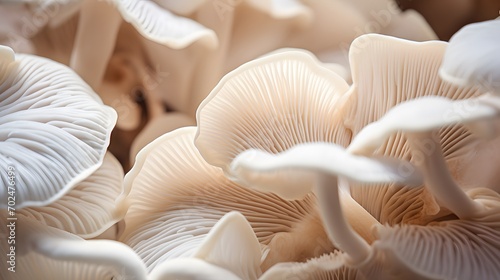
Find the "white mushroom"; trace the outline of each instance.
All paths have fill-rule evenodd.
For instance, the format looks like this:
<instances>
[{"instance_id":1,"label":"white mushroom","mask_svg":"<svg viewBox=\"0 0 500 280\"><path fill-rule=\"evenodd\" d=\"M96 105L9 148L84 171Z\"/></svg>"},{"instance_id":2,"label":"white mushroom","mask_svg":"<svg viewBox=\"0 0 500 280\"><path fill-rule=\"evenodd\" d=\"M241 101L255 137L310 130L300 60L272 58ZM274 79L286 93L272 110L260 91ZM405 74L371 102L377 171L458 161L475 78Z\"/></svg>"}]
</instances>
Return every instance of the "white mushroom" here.
<instances>
[{"instance_id":1,"label":"white mushroom","mask_svg":"<svg viewBox=\"0 0 500 280\"><path fill-rule=\"evenodd\" d=\"M49 204L60 198L77 184L95 171L102 163L109 141L110 133L116 122L116 112L109 107L104 106L98 96L72 71L67 67L46 59L27 55L14 55L11 49L0 46L0 109L0 147L0 166L5 170L10 166L16 169L16 205L17 209L29 206L41 206ZM0 191L1 207L7 208L8 177L5 172L1 176L2 187Z\"/></svg>"},{"instance_id":2,"label":"white mushroom","mask_svg":"<svg viewBox=\"0 0 500 280\"><path fill-rule=\"evenodd\" d=\"M287 201L275 195L262 193L242 187L226 178L222 170L205 162L195 147L193 142L196 130L193 126L175 130L156 139L139 152L134 166L125 178L125 184L132 189L128 199L131 206L125 217L125 229L119 240L131 246L141 256L150 271L162 263L173 259L192 256L210 230L222 216L231 211L237 211L244 215L254 230L260 243L270 250L260 268L264 270L280 261L302 261L334 249L329 241L318 217L314 198L311 194L299 201ZM314 246L319 240L325 245L319 249Z\"/></svg>"},{"instance_id":3,"label":"white mushroom","mask_svg":"<svg viewBox=\"0 0 500 280\"><path fill-rule=\"evenodd\" d=\"M425 97L402 103L393 108L379 120L367 126L359 132L348 147L349 151L355 153L369 155L385 141L390 135L400 131L406 133L415 164L421 169L425 177L426 185L437 199L441 203L461 218L467 218L480 215L483 209L480 205L469 198L460 187L458 187L449 173L437 135L432 132L443 126L458 123L478 122L482 120L497 117L500 113L500 98L493 96L486 96L471 100L454 101L441 97ZM477 103L474 110L465 115L451 118L447 112L455 112L461 108L463 104L472 101Z\"/></svg>"},{"instance_id":4,"label":"white mushroom","mask_svg":"<svg viewBox=\"0 0 500 280\"><path fill-rule=\"evenodd\" d=\"M150 280L173 279L171 278L190 280L202 279L213 280L223 279L234 280L256 280L260 275L261 250L260 245L250 225L247 221L244 216L237 212L230 212L222 217L214 226L205 238L203 242L196 250L192 256L183 258L169 260L164 262L151 271Z\"/></svg>"},{"instance_id":5,"label":"white mushroom","mask_svg":"<svg viewBox=\"0 0 500 280\"><path fill-rule=\"evenodd\" d=\"M442 96L456 101L480 96L485 93L476 87L457 87L439 78L438 72L448 43L438 41L416 42L374 34L360 36L352 43L350 51L350 60L353 79L353 84L346 94L345 102L335 117L342 119L343 127L355 136L368 124L379 119L394 106L406 101L427 96ZM427 188L397 188L391 185L379 186L366 186L353 182L351 186L351 195L358 202L382 223L394 224L402 223L425 224L441 216L449 214L448 210L441 209ZM463 187L471 188L479 185L491 188L497 186L495 178L498 173L494 168L480 168L481 175L464 172L474 166L478 166L489 153L485 152L495 147L494 142L488 143L461 125L446 126L437 132L445 159L455 179L460 182L464 182ZM393 133L376 152L377 156L388 156L410 161L412 156L407 140L402 133ZM466 107L447 113L445 117L454 119L474 108L474 103L460 103Z\"/></svg>"},{"instance_id":6,"label":"white mushroom","mask_svg":"<svg viewBox=\"0 0 500 280\"><path fill-rule=\"evenodd\" d=\"M495 94L500 94L500 59L498 53L500 46L500 19L470 24L464 27L453 35L447 48L439 74L445 80L461 86L480 86L485 90Z\"/></svg>"},{"instance_id":7,"label":"white mushroom","mask_svg":"<svg viewBox=\"0 0 500 280\"><path fill-rule=\"evenodd\" d=\"M293 182L294 176L288 176L297 170L310 172L315 175L310 177L309 185L314 184L321 212L322 218L330 238L335 245L346 254L346 264L353 267L362 266L375 261L374 253L367 242L351 228L350 224L355 224L359 227L370 229L376 225L380 225L369 213L358 208L354 220L346 220L344 212L352 211L356 208L341 208L341 202L338 177L347 179L349 181L358 181L371 184L392 182L398 184L418 186L422 183L422 177L416 172L409 175L400 172L399 168L403 163L397 160L385 159L373 159L355 156L348 153L341 147L333 144L319 143L304 143L276 155L260 151L251 150L244 152L234 159L232 166L233 174L238 177L242 177L245 182L259 186L262 191L275 191L268 186L277 186L281 187ZM307 185L303 186L304 193L310 191ZM286 193L284 190L279 193Z\"/></svg>"},{"instance_id":8,"label":"white mushroom","mask_svg":"<svg viewBox=\"0 0 500 280\"><path fill-rule=\"evenodd\" d=\"M198 130L195 143L200 152L208 163L220 167L229 174L229 166L234 157L245 150L255 148L275 153L284 151L299 143L308 142L334 142L334 138L338 144L347 145L351 137L348 132L336 128L339 120L333 118L344 93L348 90L348 85L342 78L316 60L310 53L296 50L274 53L246 63L225 76L202 103L197 112Z\"/></svg>"},{"instance_id":9,"label":"white mushroom","mask_svg":"<svg viewBox=\"0 0 500 280\"><path fill-rule=\"evenodd\" d=\"M19 210L15 213L17 217L21 216L36 220L46 225L63 230L87 239L95 237L105 231L124 217L128 206L125 202L125 198L130 190L124 189L123 182L123 171L119 162L109 153L107 153L100 168L76 186L65 195L56 201L46 206L36 207L27 207ZM111 233L114 240L116 237L116 233Z\"/></svg>"}]
</instances>

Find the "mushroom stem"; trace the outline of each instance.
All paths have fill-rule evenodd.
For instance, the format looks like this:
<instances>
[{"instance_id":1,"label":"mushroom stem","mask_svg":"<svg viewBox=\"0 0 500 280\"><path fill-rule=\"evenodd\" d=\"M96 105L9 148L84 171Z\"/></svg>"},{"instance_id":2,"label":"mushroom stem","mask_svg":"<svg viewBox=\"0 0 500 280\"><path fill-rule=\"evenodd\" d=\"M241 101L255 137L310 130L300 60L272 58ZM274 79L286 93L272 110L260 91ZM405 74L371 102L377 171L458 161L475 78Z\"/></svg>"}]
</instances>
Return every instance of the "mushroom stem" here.
<instances>
[{"instance_id":1,"label":"mushroom stem","mask_svg":"<svg viewBox=\"0 0 500 280\"><path fill-rule=\"evenodd\" d=\"M74 47L71 57L70 66L73 69L95 90L99 87L105 73L106 67L114 49L119 28L122 21L121 16L115 7L106 1L90 0L84 0L80 13Z\"/></svg>"},{"instance_id":2,"label":"mushroom stem","mask_svg":"<svg viewBox=\"0 0 500 280\"><path fill-rule=\"evenodd\" d=\"M455 183L448 170L439 141L434 133L430 131L431 132L413 133L409 135L408 140L411 147L414 152L415 165L420 168L424 176L425 184L442 205L449 209L459 217L464 219L474 217L481 209L481 205L474 201Z\"/></svg>"},{"instance_id":3,"label":"mushroom stem","mask_svg":"<svg viewBox=\"0 0 500 280\"><path fill-rule=\"evenodd\" d=\"M80 262L98 265L105 265L113 267L127 279L147 279L147 270L139 256L129 247L116 241L108 240L92 240L88 241L67 239L60 237L59 238L44 236L39 236L40 239L34 249L38 252L50 258L58 260Z\"/></svg>"},{"instance_id":4,"label":"mushroom stem","mask_svg":"<svg viewBox=\"0 0 500 280\"><path fill-rule=\"evenodd\" d=\"M207 89L213 89L223 75L223 62L225 62L229 51L234 23L235 11L236 7L231 7L222 14L219 10L212 7L205 9L200 9L197 13L197 20L205 26L215 31L218 39L218 46L216 49L210 50L208 54L202 57L195 71L194 75L197 79L197 83L193 83L191 91L192 95L189 101L189 106L187 109L187 113L193 116L201 102L207 95Z\"/></svg>"},{"instance_id":5,"label":"mushroom stem","mask_svg":"<svg viewBox=\"0 0 500 280\"><path fill-rule=\"evenodd\" d=\"M316 187L316 193L318 198L318 202L324 224L329 237L334 244L340 249L348 254L351 259L351 261L357 264L361 263L369 257L371 249L368 243L355 232L344 216L340 202L338 183L338 180L336 176L326 174L322 174L318 177L318 181Z\"/></svg>"},{"instance_id":6,"label":"mushroom stem","mask_svg":"<svg viewBox=\"0 0 500 280\"><path fill-rule=\"evenodd\" d=\"M381 225L379 221L376 219L365 209L349 194L344 192L340 192L340 200L341 208L346 210L343 214L350 225L355 232L369 244L370 244L376 240L372 230L374 225Z\"/></svg>"}]
</instances>

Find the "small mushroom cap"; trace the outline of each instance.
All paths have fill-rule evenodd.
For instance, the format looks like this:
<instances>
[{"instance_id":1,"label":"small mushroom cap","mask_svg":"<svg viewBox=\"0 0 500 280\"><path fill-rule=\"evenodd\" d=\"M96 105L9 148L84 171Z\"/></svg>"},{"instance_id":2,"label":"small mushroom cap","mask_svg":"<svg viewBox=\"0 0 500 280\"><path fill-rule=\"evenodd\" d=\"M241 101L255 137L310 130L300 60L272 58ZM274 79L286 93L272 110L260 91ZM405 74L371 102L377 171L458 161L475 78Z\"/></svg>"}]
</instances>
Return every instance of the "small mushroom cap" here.
<instances>
[{"instance_id":1,"label":"small mushroom cap","mask_svg":"<svg viewBox=\"0 0 500 280\"><path fill-rule=\"evenodd\" d=\"M487 119L491 119L499 114L499 107L495 107L491 101L495 101L500 104L497 98L493 97L486 99L474 99L454 101L445 97L437 96L428 96L401 103L391 109L379 120L368 125L359 132L348 147L348 151L358 154L363 154L368 155L374 152L376 148L382 145L387 138L399 131L410 133L429 132L444 126L460 123L464 124ZM464 110L464 108L472 108L469 110Z\"/></svg>"},{"instance_id":2,"label":"small mushroom cap","mask_svg":"<svg viewBox=\"0 0 500 280\"><path fill-rule=\"evenodd\" d=\"M476 85L495 94L500 94L500 56L498 55L500 48L500 20L496 19L467 25L461 29L451 38L444 57L439 73L442 79L461 86L469 86Z\"/></svg>"},{"instance_id":3,"label":"small mushroom cap","mask_svg":"<svg viewBox=\"0 0 500 280\"><path fill-rule=\"evenodd\" d=\"M0 83L0 166L5 170L15 168L15 178L11 181L5 172L1 174L0 207L7 208L7 184L16 184L16 205L17 209L29 206L43 206L54 202L95 171L101 165L110 140L110 134L116 122L117 116L113 109L104 105L98 96L68 67L47 59L28 55L16 55L15 61L11 61L15 53L6 48L1 48Z\"/></svg>"},{"instance_id":4,"label":"small mushroom cap","mask_svg":"<svg viewBox=\"0 0 500 280\"><path fill-rule=\"evenodd\" d=\"M113 0L121 14L124 20L132 24L144 37L157 43L162 44L174 49L181 49L197 41L198 41L212 49L216 48L218 44L217 36L213 30L209 29L198 23L188 18L180 17L173 14L169 11L163 8L153 1L119 0Z\"/></svg>"},{"instance_id":5,"label":"small mushroom cap","mask_svg":"<svg viewBox=\"0 0 500 280\"><path fill-rule=\"evenodd\" d=\"M151 279L171 279L171 277L177 277L176 279L241 279L255 280L259 277L261 273L260 269L261 253L260 245L252 228L243 215L237 212L230 212L223 216L214 226L207 235L202 243L190 258L179 258L166 261L156 267L151 273Z\"/></svg>"},{"instance_id":6,"label":"small mushroom cap","mask_svg":"<svg viewBox=\"0 0 500 280\"><path fill-rule=\"evenodd\" d=\"M245 188L229 180L220 169L206 163L194 145L195 127L184 127L161 136L149 144L139 152L134 166L125 178L126 188L132 189L128 198L130 207L125 217L125 230L118 239L130 246L141 256L150 271L163 262L178 258L193 257L209 232L224 215L231 211L238 211L247 219L261 244L287 253L282 255L278 254L269 264L281 261L292 261L314 256L314 248L304 247L299 250L294 246L286 246L274 240L283 237L299 247L304 243L302 238L293 239L295 235L305 232L314 240L318 238L326 239L326 235L320 223L314 218L317 213L314 195L309 195L301 201L287 201L274 194L264 193ZM311 231L304 230L304 224L309 225L314 223L316 227Z\"/></svg>"},{"instance_id":7,"label":"small mushroom cap","mask_svg":"<svg viewBox=\"0 0 500 280\"><path fill-rule=\"evenodd\" d=\"M401 160L386 158L368 158L347 153L344 148L334 144L324 143L303 143L276 155L256 150L248 150L236 157L231 166L231 173L247 185L252 186L259 190L274 192L288 199L294 199L301 198L310 191L315 183L315 176L301 173L295 174L297 168L302 170L319 171L344 177L350 180L365 183L395 183L416 186L422 185L423 180L421 174L417 171L410 174L403 173L400 169L404 164Z\"/></svg>"},{"instance_id":8,"label":"small mushroom cap","mask_svg":"<svg viewBox=\"0 0 500 280\"><path fill-rule=\"evenodd\" d=\"M2 70L1 74L4 75L3 72L7 66L11 63L15 61L15 54L14 52L11 48L6 46L0 45L0 66L1 66L0 70Z\"/></svg>"}]
</instances>

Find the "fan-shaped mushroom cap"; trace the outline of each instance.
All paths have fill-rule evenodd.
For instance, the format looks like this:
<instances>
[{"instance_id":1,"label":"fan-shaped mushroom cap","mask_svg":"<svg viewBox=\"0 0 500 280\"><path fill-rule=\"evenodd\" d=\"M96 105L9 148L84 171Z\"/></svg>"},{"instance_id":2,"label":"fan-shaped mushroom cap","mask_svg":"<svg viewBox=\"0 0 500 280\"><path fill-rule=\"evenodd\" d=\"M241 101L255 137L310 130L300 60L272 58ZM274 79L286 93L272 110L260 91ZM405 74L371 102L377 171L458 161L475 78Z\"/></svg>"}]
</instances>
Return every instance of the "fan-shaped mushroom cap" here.
<instances>
[{"instance_id":1,"label":"fan-shaped mushroom cap","mask_svg":"<svg viewBox=\"0 0 500 280\"><path fill-rule=\"evenodd\" d=\"M228 173L231 161L240 153L248 149L255 148L274 153L286 150L297 144L305 142L332 142L336 137L340 145L347 145L350 135L336 128L336 121L333 117L338 108L338 104L348 86L344 80L327 68L323 67L311 54L301 51L284 51L262 57L241 66L224 77L200 106L197 112L198 130L195 143L200 152L208 163L220 167Z\"/></svg>"},{"instance_id":2,"label":"fan-shaped mushroom cap","mask_svg":"<svg viewBox=\"0 0 500 280\"><path fill-rule=\"evenodd\" d=\"M145 262L150 271L165 261L177 258L192 256L207 235L209 231L224 214L231 211L237 211L243 214L254 230L260 243L268 246L269 252L263 264L263 269L280 261L291 260L300 260L320 254L332 248L318 218L313 196L309 195L301 201L287 201L275 195L258 192L240 186L225 177L222 170L205 162L193 144L196 131L195 127L187 127L165 134L149 144L139 152L134 166L125 178L125 185L131 188L129 200L131 206L125 217L125 230L119 239L133 248ZM321 240L327 245L319 250L310 245Z\"/></svg>"},{"instance_id":3,"label":"fan-shaped mushroom cap","mask_svg":"<svg viewBox=\"0 0 500 280\"><path fill-rule=\"evenodd\" d=\"M203 242L191 257L168 260L159 265L152 271L150 276L152 280L161 279L170 279L175 276L178 279L214 279L232 279L236 280L243 279L256 280L260 275L261 250L260 245L251 227L244 217L244 216L237 212L230 212L222 217L214 226L210 231Z\"/></svg>"},{"instance_id":4,"label":"fan-shaped mushroom cap","mask_svg":"<svg viewBox=\"0 0 500 280\"><path fill-rule=\"evenodd\" d=\"M211 30L206 28L197 22L187 18L176 16L153 1L148 1L122 0L120 1L114 1L124 20L132 24L137 30L137 31L150 40L170 47L176 49L184 48L196 41L201 41L211 48L215 48L218 43L216 34Z\"/></svg>"},{"instance_id":5,"label":"fan-shaped mushroom cap","mask_svg":"<svg viewBox=\"0 0 500 280\"><path fill-rule=\"evenodd\" d=\"M17 55L13 62L14 54L9 48L0 48L1 63L0 70L0 90L1 94L0 105L0 137L1 141L0 164L6 171L9 165L15 168L16 200L17 209L29 206L41 206L49 204L60 198L77 184L95 171L102 163L109 141L110 133L116 121L116 114L114 110L104 105L96 94L69 68L49 60L28 55ZM0 191L1 205L6 208L8 179L6 173L2 173L2 187Z\"/></svg>"},{"instance_id":6,"label":"fan-shaped mushroom cap","mask_svg":"<svg viewBox=\"0 0 500 280\"><path fill-rule=\"evenodd\" d=\"M29 207L21 209L16 212L17 217L21 216L26 217L32 220L36 220L46 225L63 230L87 239L97 236L106 230L112 225L122 219L126 211L126 206L124 203L124 199L129 190L123 189L123 171L119 162L109 153L107 153L102 164L99 169L89 176L58 200L46 206L38 207Z\"/></svg>"},{"instance_id":7,"label":"fan-shaped mushroom cap","mask_svg":"<svg viewBox=\"0 0 500 280\"><path fill-rule=\"evenodd\" d=\"M500 20L497 19L483 22L470 24L464 27L453 35L447 48L439 74L445 80L460 86L479 86L486 90L496 94L500 94L500 60L498 53L500 46Z\"/></svg>"},{"instance_id":8,"label":"fan-shaped mushroom cap","mask_svg":"<svg viewBox=\"0 0 500 280\"><path fill-rule=\"evenodd\" d=\"M349 131L355 136L368 124L379 119L390 109L400 103L425 96L441 96L455 101L479 96L485 93L476 87L458 87L440 79L438 72L447 44L443 42L432 41L428 42L413 42L382 35L370 34L359 37L352 43L350 51L350 60L353 79L353 84L346 94L346 100L338 116ZM391 185L379 186L361 186L354 182L351 186L351 193L357 201L381 222L390 224L402 222L425 223L430 216L446 214L439 212L439 207L425 188L414 189L400 188ZM452 173L459 180L468 180L459 170L466 170L471 163L463 158L474 156L482 141L460 125L440 129L438 133L445 158L449 166L453 166ZM407 161L411 161L411 154L405 137L399 132L388 138L375 154L403 159ZM484 169L485 175L481 180L489 180L494 173L485 174L491 169ZM449 117L456 118L463 110L450 112ZM475 158L474 163L482 160ZM409 172L414 170L405 169Z\"/></svg>"},{"instance_id":9,"label":"fan-shaped mushroom cap","mask_svg":"<svg viewBox=\"0 0 500 280\"><path fill-rule=\"evenodd\" d=\"M408 267L420 274L433 279L496 279L500 272L497 261L500 254L498 235L498 230L478 223L462 221L449 221L425 226L404 226L392 228L379 229L380 239L377 246L390 248L395 255Z\"/></svg>"}]
</instances>

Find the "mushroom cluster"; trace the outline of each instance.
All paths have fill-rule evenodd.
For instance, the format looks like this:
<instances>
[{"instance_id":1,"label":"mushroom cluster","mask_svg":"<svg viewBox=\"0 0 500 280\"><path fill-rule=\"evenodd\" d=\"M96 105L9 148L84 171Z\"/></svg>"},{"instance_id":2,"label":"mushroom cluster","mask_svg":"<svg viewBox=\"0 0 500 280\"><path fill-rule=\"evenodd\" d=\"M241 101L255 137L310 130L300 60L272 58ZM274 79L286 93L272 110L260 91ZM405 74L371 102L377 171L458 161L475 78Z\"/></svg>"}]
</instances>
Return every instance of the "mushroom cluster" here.
<instances>
[{"instance_id":1,"label":"mushroom cluster","mask_svg":"<svg viewBox=\"0 0 500 280\"><path fill-rule=\"evenodd\" d=\"M208 0L184 1L158 0L43 0L0 5L0 23L0 83L0 220L7 225L0 227L0 279L13 280L44 279L111 280L222 279L240 280L339 279L494 279L500 278L500 121L500 19L491 20L463 26L448 42L440 41L418 12L400 10L395 1L295 0Z\"/></svg>"}]
</instances>

